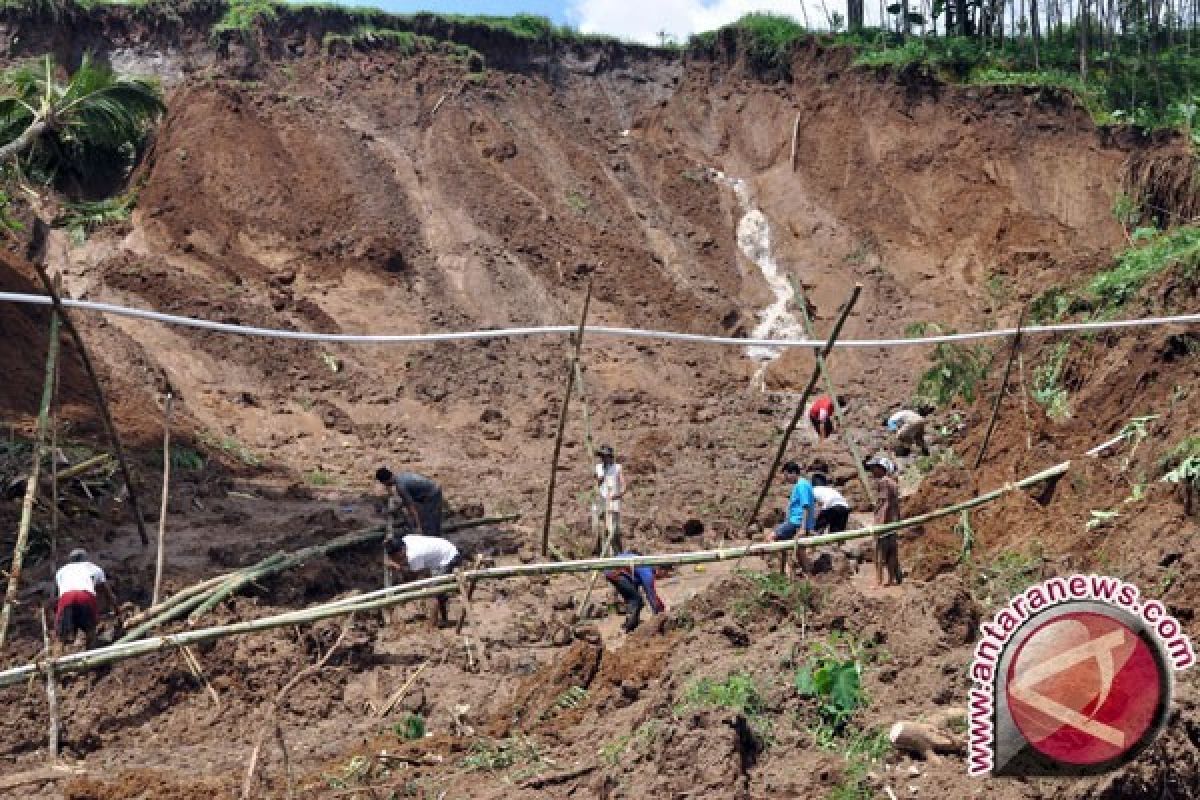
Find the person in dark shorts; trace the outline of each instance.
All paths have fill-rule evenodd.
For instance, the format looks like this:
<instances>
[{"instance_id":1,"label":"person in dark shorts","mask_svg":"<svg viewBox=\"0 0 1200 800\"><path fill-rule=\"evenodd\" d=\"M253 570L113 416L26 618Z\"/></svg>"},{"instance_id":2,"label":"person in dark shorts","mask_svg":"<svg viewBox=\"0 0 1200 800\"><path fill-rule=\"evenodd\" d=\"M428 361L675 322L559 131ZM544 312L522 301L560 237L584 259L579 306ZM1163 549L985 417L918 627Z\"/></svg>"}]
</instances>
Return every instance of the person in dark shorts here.
<instances>
[{"instance_id":1,"label":"person in dark shorts","mask_svg":"<svg viewBox=\"0 0 1200 800\"><path fill-rule=\"evenodd\" d=\"M644 603L642 596L643 592L654 614L662 613L666 607L656 591L655 581L657 573L655 568L647 566L635 566L605 571L605 577L614 587L625 602L627 615L622 629L629 634L640 625L640 616ZM619 553L620 558L634 557L639 554L631 551Z\"/></svg>"},{"instance_id":2,"label":"person in dark shorts","mask_svg":"<svg viewBox=\"0 0 1200 800\"><path fill-rule=\"evenodd\" d=\"M430 478L413 472L402 472L394 475L388 467L381 467L375 472L376 480L386 486L402 504L409 518L410 525L420 534L433 537L440 536L441 530L443 497L441 487Z\"/></svg>"},{"instance_id":3,"label":"person in dark shorts","mask_svg":"<svg viewBox=\"0 0 1200 800\"><path fill-rule=\"evenodd\" d=\"M56 616L56 632L60 648L74 642L79 632L85 633L87 649L93 649L99 614L97 589L103 592L113 612L117 610L117 602L102 569L89 561L85 550L78 548L71 551L67 563L56 572L55 581L58 593Z\"/></svg>"},{"instance_id":4,"label":"person in dark shorts","mask_svg":"<svg viewBox=\"0 0 1200 800\"><path fill-rule=\"evenodd\" d=\"M768 542L790 541L799 535L810 535L815 527L816 515L815 500L810 482L804 477L798 464L790 461L784 464L780 472L780 480L785 483L794 483L784 521L773 529L767 538ZM797 564L792 563L787 552L781 553L780 572L794 577ZM803 547L795 550L801 570L807 570L806 555Z\"/></svg>"},{"instance_id":5,"label":"person in dark shorts","mask_svg":"<svg viewBox=\"0 0 1200 800\"><path fill-rule=\"evenodd\" d=\"M885 459L875 457L868 460L865 465L875 480L876 506L874 516L874 524L881 525L900 520L900 503L898 483L890 473ZM876 538L876 552L875 559L877 582L880 586L901 584L903 576L899 561L898 544L896 533L892 532L881 535Z\"/></svg>"},{"instance_id":6,"label":"person in dark shorts","mask_svg":"<svg viewBox=\"0 0 1200 800\"><path fill-rule=\"evenodd\" d=\"M814 528L816 532L838 533L846 530L850 513L850 507L842 494L831 486L826 475L818 472L813 474L810 479L816 504L818 510Z\"/></svg>"},{"instance_id":7,"label":"person in dark shorts","mask_svg":"<svg viewBox=\"0 0 1200 800\"><path fill-rule=\"evenodd\" d=\"M404 536L393 536L385 538L384 545L390 564L408 579L449 575L463 562L461 554L456 546L444 538L411 534ZM435 630L448 620L448 597L444 594L439 594L431 601L429 609L429 626Z\"/></svg>"}]
</instances>

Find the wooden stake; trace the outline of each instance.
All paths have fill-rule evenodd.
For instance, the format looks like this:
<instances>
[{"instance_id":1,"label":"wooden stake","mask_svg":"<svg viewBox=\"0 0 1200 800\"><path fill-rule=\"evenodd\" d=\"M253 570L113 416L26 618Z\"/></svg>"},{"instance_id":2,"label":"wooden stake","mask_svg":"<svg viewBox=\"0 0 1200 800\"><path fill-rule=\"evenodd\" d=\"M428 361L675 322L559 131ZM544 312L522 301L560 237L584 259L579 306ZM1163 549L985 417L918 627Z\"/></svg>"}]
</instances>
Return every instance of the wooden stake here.
<instances>
[{"instance_id":1,"label":"wooden stake","mask_svg":"<svg viewBox=\"0 0 1200 800\"><path fill-rule=\"evenodd\" d=\"M45 669L47 686L46 687L49 711L49 743L50 759L53 764L58 760L60 741L60 720L55 672L52 666L48 663ZM44 606L39 608L44 647L48 659L52 657L51 639Z\"/></svg>"},{"instance_id":2,"label":"wooden stake","mask_svg":"<svg viewBox=\"0 0 1200 800\"><path fill-rule=\"evenodd\" d=\"M579 394L582 411L582 418L584 429L585 452L588 462L586 466L588 470L592 469L596 459L589 412L581 362L575 360L574 367L575 379L574 384ZM594 547L600 544L601 540L600 531L600 522L596 500L597 492L594 484L588 493L589 545Z\"/></svg>"},{"instance_id":3,"label":"wooden stake","mask_svg":"<svg viewBox=\"0 0 1200 800\"><path fill-rule=\"evenodd\" d=\"M0 262L18 273L32 269L36 271L45 291L49 294L54 308L75 345L76 353L94 390L104 426L114 448L128 492L141 543L145 548L150 543L137 498L137 491L120 438L114 423L102 388L86 347L78 330L62 304L60 296L40 260L26 261L5 250L0 249ZM44 241L46 226L39 218L34 224L33 239Z\"/></svg>"},{"instance_id":4,"label":"wooden stake","mask_svg":"<svg viewBox=\"0 0 1200 800\"><path fill-rule=\"evenodd\" d=\"M549 534L557 475L557 469L573 384L575 380L575 365L579 360L584 331L592 292L594 277L589 277L579 323L573 342L574 346L570 362L568 366L566 386L558 422L547 493L541 540L541 555L546 556L549 551Z\"/></svg>"},{"instance_id":5,"label":"wooden stake","mask_svg":"<svg viewBox=\"0 0 1200 800\"><path fill-rule=\"evenodd\" d=\"M791 163L791 171L795 174L797 167L798 145L798 137L801 120L801 115L797 114L794 123L792 135L790 165Z\"/></svg>"},{"instance_id":6,"label":"wooden stake","mask_svg":"<svg viewBox=\"0 0 1200 800\"><path fill-rule=\"evenodd\" d=\"M819 351L816 355L817 363L824 381L826 392L833 401L834 409L838 424L852 456L860 482L871 505L875 503L874 489L866 473L861 452L853 438L851 430L847 425L842 407L837 401L838 394L824 356ZM798 306L802 316L802 322L807 336L811 339L815 337L815 328L808 309L808 302L801 283L793 275L788 275L795 296L799 298Z\"/></svg>"},{"instance_id":7,"label":"wooden stake","mask_svg":"<svg viewBox=\"0 0 1200 800\"><path fill-rule=\"evenodd\" d=\"M1017 323L1004 373L993 402L989 421L982 443L972 469L978 469L984 457L992 435L1003 397L1007 387L1009 378L1014 361L1020 347L1023 326L1026 310L1022 308Z\"/></svg>"},{"instance_id":8,"label":"wooden stake","mask_svg":"<svg viewBox=\"0 0 1200 800\"><path fill-rule=\"evenodd\" d=\"M1025 368L1024 364L1023 353L1018 350L1019 389L1020 387L1023 414L1025 419L1026 446L1028 451L1032 449L1032 425L1029 411L1028 398L1028 394L1025 379Z\"/></svg>"},{"instance_id":9,"label":"wooden stake","mask_svg":"<svg viewBox=\"0 0 1200 800\"><path fill-rule=\"evenodd\" d=\"M155 577L152 598L152 605L157 605L159 600L165 557L165 531L168 506L170 471L171 460L170 455L170 424L173 400L173 394L169 389L166 393L164 413L163 458L164 463L158 532Z\"/></svg>"},{"instance_id":10,"label":"wooden stake","mask_svg":"<svg viewBox=\"0 0 1200 800\"><path fill-rule=\"evenodd\" d=\"M456 576L438 576L411 582L388 590L348 597L322 605L274 616L110 646L60 657L45 663L38 662L0 671L0 688L20 683L48 665L60 674L79 672L176 647L218 640L226 637L315 622L323 619L376 610L456 591ZM473 580L490 580L582 572L621 567L652 566L674 566L734 560L749 555L766 555L785 551L793 547L793 542L787 541L695 552L508 566L476 570L466 576ZM1067 461L1018 481L962 502L900 521L837 533L814 536L805 540L805 546L820 546L880 535L916 526L986 504L1014 491L1059 478L1069 470L1071 462Z\"/></svg>"},{"instance_id":11,"label":"wooden stake","mask_svg":"<svg viewBox=\"0 0 1200 800\"><path fill-rule=\"evenodd\" d=\"M58 427L61 408L59 396L60 392L61 362L55 364L51 419L51 520L50 527L51 549L51 560L54 565L58 564L59 497L58 444ZM55 274L55 288L61 290L61 275Z\"/></svg>"},{"instance_id":12,"label":"wooden stake","mask_svg":"<svg viewBox=\"0 0 1200 800\"><path fill-rule=\"evenodd\" d=\"M406 695L408 691L416 680L429 665L432 659L427 659L422 664L397 691L392 694L384 704L378 714L380 718L386 717Z\"/></svg>"},{"instance_id":13,"label":"wooden stake","mask_svg":"<svg viewBox=\"0 0 1200 800\"><path fill-rule=\"evenodd\" d=\"M747 519L744 527L748 528L755 522L768 493L787 448L792 433L805 412L808 398L815 387L821 372L820 361L818 361L796 407L792 417L785 431L754 506ZM862 284L856 284L849 298L843 306L826 342L818 353L818 359L823 358L829 354L862 290Z\"/></svg>"},{"instance_id":14,"label":"wooden stake","mask_svg":"<svg viewBox=\"0 0 1200 800\"><path fill-rule=\"evenodd\" d=\"M41 464L45 454L45 440L48 424L49 409L51 405L59 346L59 314L52 311L43 390L37 421L36 439L33 451L33 462L25 491L3 608L0 612L0 651L6 642L12 610L18 599L18 590L32 519L33 508L38 486Z\"/></svg>"}]
</instances>

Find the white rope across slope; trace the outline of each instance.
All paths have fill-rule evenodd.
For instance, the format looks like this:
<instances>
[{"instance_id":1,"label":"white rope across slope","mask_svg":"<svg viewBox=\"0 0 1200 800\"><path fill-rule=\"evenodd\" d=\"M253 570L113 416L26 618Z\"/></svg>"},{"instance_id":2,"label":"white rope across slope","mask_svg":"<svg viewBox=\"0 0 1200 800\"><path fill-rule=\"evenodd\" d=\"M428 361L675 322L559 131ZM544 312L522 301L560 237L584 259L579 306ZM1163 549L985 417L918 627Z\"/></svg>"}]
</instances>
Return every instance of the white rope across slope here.
<instances>
[{"instance_id":1,"label":"white rope across slope","mask_svg":"<svg viewBox=\"0 0 1200 800\"><path fill-rule=\"evenodd\" d=\"M310 341L350 344L396 344L569 334L576 330L576 326L568 325L414 334L339 334L275 329L218 322L107 303L63 298L61 303L68 307L230 334ZM588 335L651 339L744 347L758 345L786 348L793 347L819 348L824 341L795 339L757 339L603 326L586 326ZM1072 323L1023 327L1021 335L1106 330L1160 325L1200 323L1200 313L1181 315L1083 323ZM867 340L838 340L834 347L843 348L913 346L1001 338L1016 335L1015 327L991 330L913 338ZM47 295L0 292L0 302L46 305L52 304Z\"/></svg>"}]
</instances>

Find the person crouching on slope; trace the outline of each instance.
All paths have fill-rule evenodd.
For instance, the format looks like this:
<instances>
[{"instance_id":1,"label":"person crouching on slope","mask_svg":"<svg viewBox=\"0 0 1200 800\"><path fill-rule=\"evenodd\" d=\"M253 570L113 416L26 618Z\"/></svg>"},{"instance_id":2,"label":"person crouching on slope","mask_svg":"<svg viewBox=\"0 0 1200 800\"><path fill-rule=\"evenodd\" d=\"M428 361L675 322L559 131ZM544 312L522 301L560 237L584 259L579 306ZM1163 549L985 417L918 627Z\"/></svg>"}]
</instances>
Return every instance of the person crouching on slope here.
<instances>
[{"instance_id":1,"label":"person crouching on slope","mask_svg":"<svg viewBox=\"0 0 1200 800\"><path fill-rule=\"evenodd\" d=\"M407 580L429 577L448 575L462 563L462 557L456 546L444 538L414 534L402 536L393 536L386 538L384 544L390 564L401 572ZM448 621L448 597L444 594L440 594L430 600L428 624L431 630L441 627Z\"/></svg>"},{"instance_id":2,"label":"person crouching on slope","mask_svg":"<svg viewBox=\"0 0 1200 800\"><path fill-rule=\"evenodd\" d=\"M790 498L785 520L768 535L767 542L789 541L800 535L810 535L815 528L816 510L812 484L802 474L799 465L790 461L784 464L780 472L780 478L783 483L794 483ZM780 572L794 578L796 566L787 552L781 553ZM802 547L795 550L801 571L807 571L806 553Z\"/></svg>"},{"instance_id":3,"label":"person crouching on slope","mask_svg":"<svg viewBox=\"0 0 1200 800\"><path fill-rule=\"evenodd\" d=\"M622 628L627 634L633 631L640 625L640 616L644 603L642 597L642 592L656 616L667 609L656 590L655 582L658 571L654 567L642 566L617 568L605 572L605 577L614 587L625 602L627 615ZM619 558L630 558L639 555L632 551L619 553Z\"/></svg>"},{"instance_id":4,"label":"person crouching on slope","mask_svg":"<svg viewBox=\"0 0 1200 800\"><path fill-rule=\"evenodd\" d=\"M113 613L117 613L118 604L115 596L107 582L105 574L99 566L89 561L85 550L78 548L70 552L67 563L57 571L55 578L58 595L56 618L56 631L59 650L77 640L77 634L82 631L86 637L86 648L90 650L95 645L96 629L99 617L99 609L96 592L98 588L103 592Z\"/></svg>"}]
</instances>

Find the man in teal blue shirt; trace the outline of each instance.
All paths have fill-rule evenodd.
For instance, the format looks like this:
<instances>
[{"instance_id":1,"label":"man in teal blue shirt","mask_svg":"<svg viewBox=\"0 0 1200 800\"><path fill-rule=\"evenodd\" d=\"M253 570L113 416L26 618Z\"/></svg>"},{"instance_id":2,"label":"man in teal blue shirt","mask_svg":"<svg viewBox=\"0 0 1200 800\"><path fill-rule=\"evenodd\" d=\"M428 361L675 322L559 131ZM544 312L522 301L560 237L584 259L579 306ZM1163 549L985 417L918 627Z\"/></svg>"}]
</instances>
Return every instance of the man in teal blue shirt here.
<instances>
[{"instance_id":1,"label":"man in teal blue shirt","mask_svg":"<svg viewBox=\"0 0 1200 800\"><path fill-rule=\"evenodd\" d=\"M816 515L813 487L809 480L803 477L801 469L795 462L790 461L784 464L780 473L782 482L787 483L794 481L785 520L772 531L768 537L768 542L789 541L793 539L803 530L806 535L814 532ZM784 551L781 559L780 572L795 577L795 566ZM796 552L799 560L801 570L807 570L805 554L803 548L797 548Z\"/></svg>"}]
</instances>

